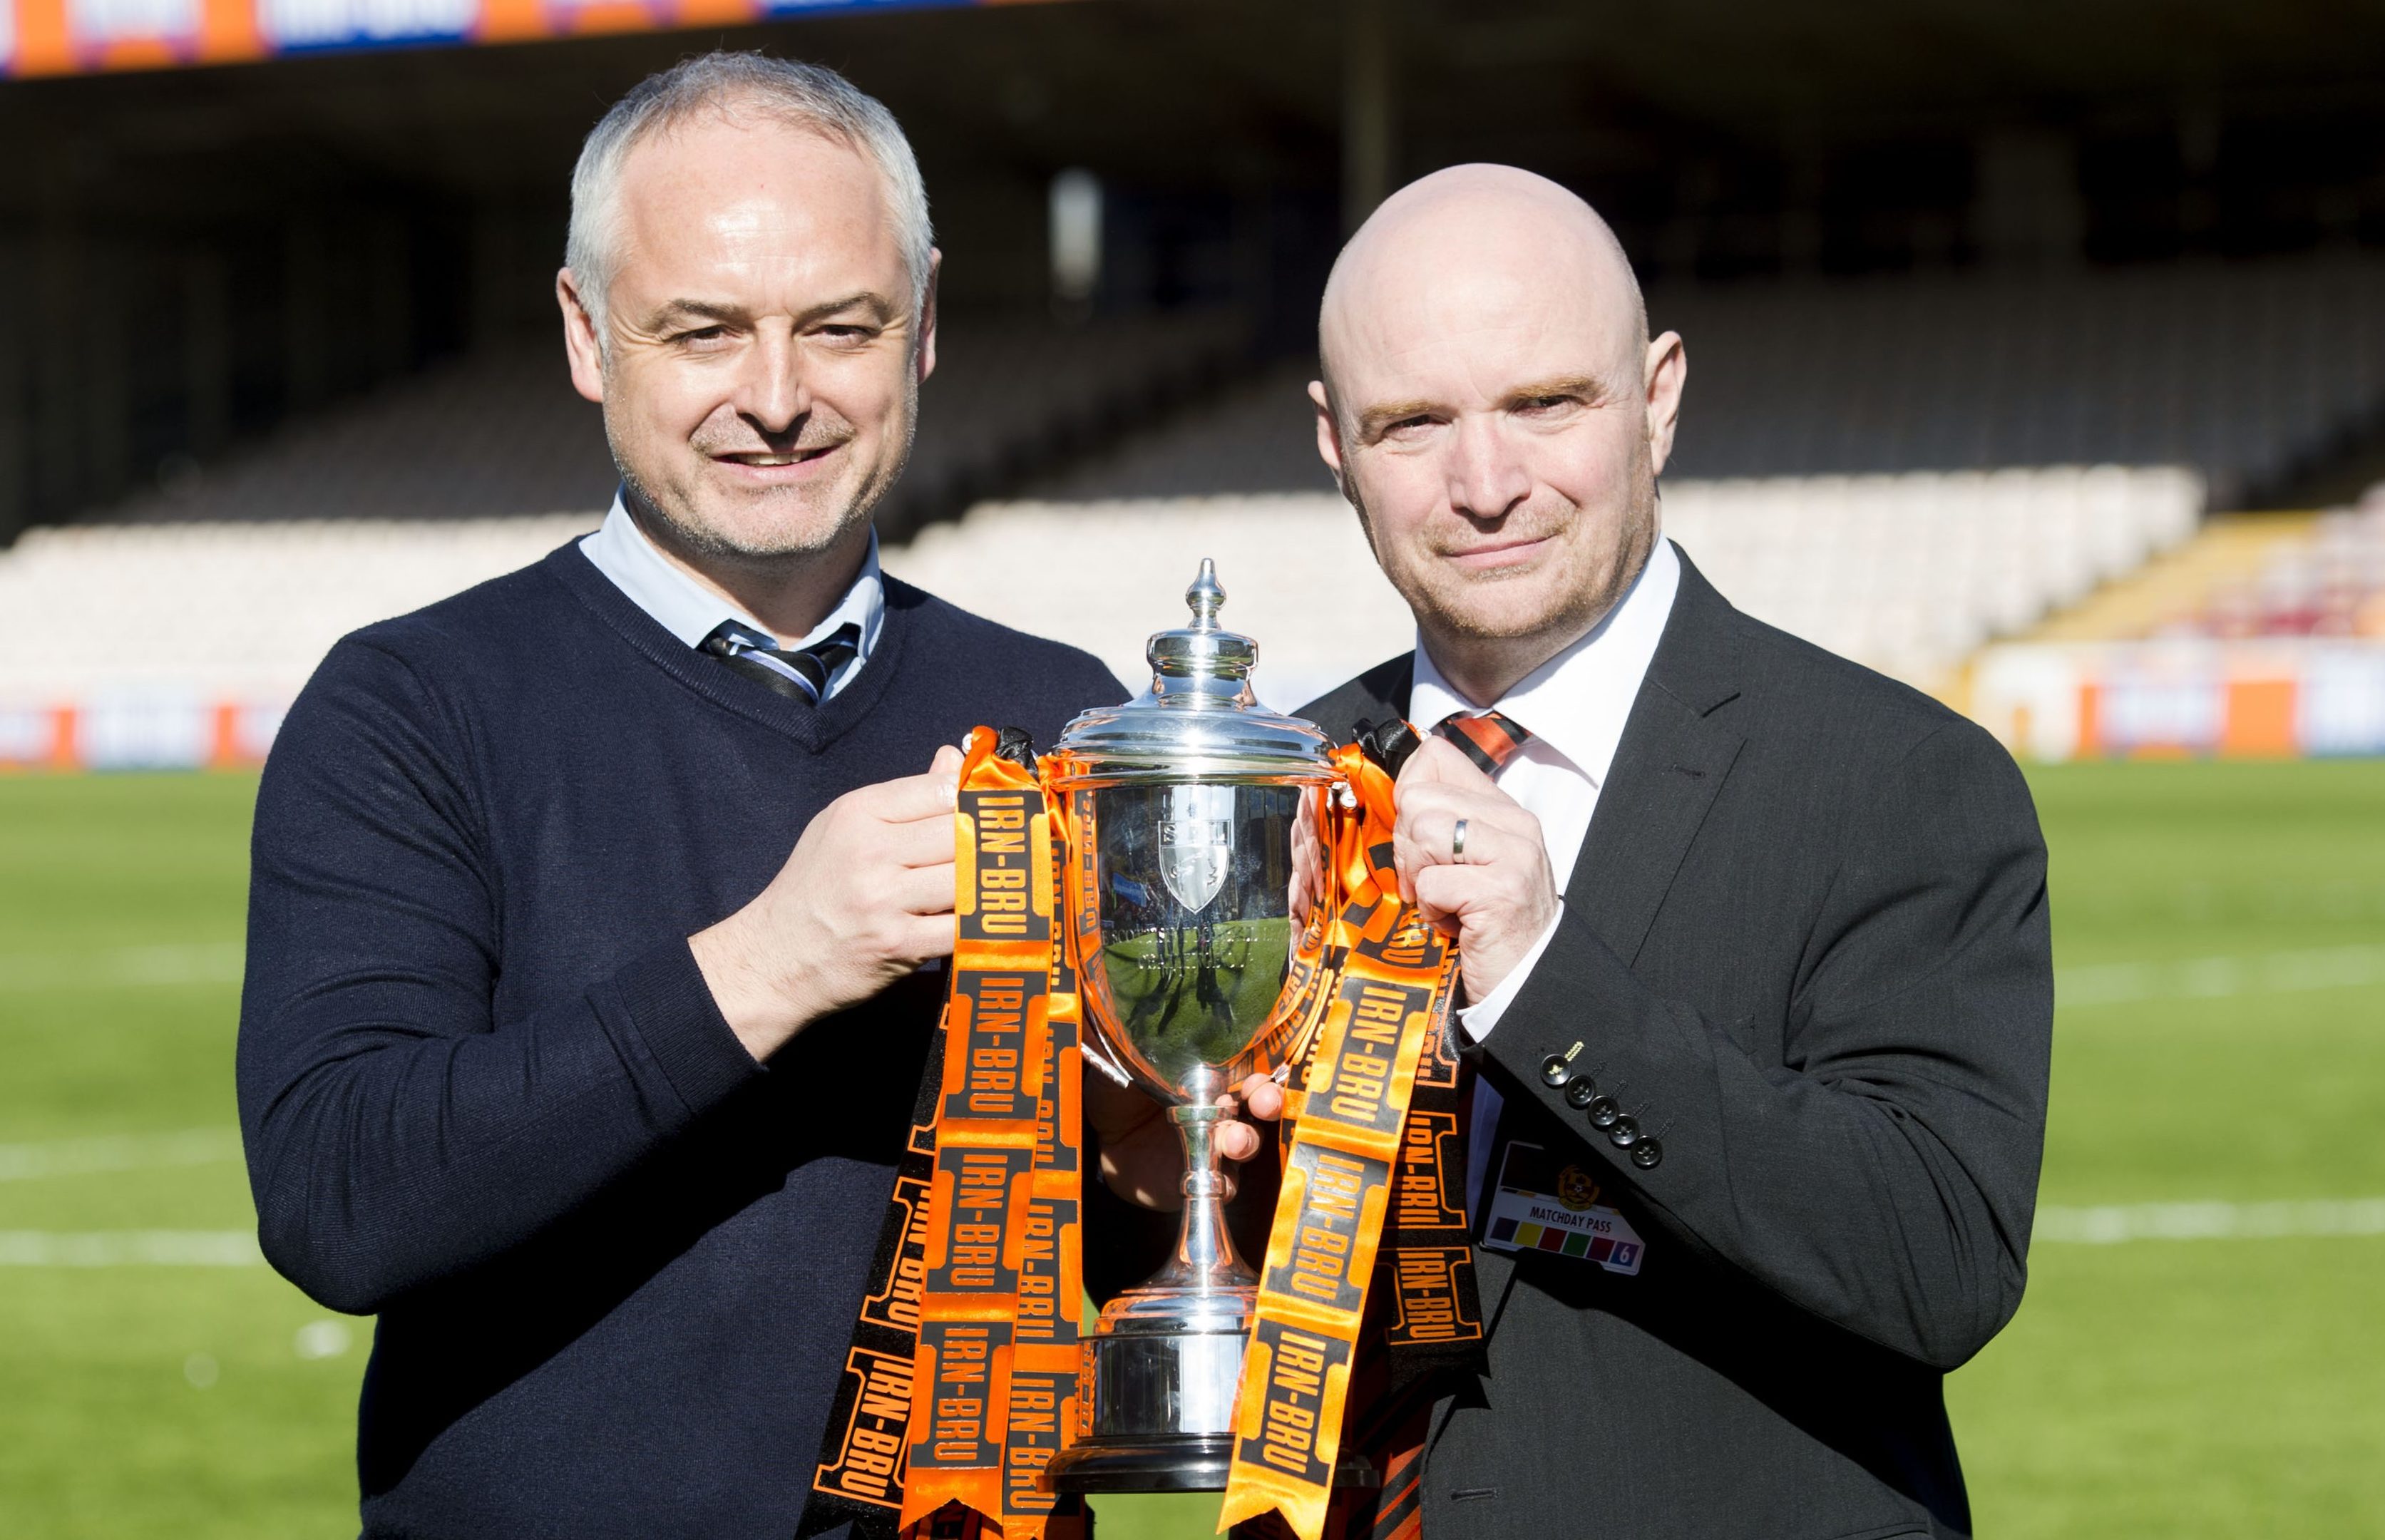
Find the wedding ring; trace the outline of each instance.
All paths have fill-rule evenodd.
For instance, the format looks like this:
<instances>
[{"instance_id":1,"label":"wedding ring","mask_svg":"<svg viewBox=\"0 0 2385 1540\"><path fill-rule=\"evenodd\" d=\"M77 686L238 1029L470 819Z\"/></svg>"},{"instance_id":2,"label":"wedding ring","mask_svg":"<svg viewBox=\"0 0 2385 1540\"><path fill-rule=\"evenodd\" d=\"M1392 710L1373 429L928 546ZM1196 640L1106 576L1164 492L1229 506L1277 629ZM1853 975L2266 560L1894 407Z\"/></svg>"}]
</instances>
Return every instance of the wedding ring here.
<instances>
[{"instance_id":1,"label":"wedding ring","mask_svg":"<svg viewBox=\"0 0 2385 1540\"><path fill-rule=\"evenodd\" d=\"M1461 818L1456 820L1453 830L1451 849L1453 862L1461 862L1467 840L1468 820Z\"/></svg>"}]
</instances>

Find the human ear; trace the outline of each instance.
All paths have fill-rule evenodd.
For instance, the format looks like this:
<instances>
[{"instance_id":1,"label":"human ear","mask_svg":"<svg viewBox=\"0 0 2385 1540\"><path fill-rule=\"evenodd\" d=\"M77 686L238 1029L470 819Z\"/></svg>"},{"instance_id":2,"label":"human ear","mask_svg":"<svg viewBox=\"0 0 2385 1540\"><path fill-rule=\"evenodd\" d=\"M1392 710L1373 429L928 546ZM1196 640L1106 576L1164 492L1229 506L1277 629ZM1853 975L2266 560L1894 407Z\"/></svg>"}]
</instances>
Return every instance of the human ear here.
<instances>
[{"instance_id":1,"label":"human ear","mask_svg":"<svg viewBox=\"0 0 2385 1540\"><path fill-rule=\"evenodd\" d=\"M936 362L936 335L938 313L938 286L941 269L941 249L931 249L929 257L929 270L923 289L919 319L919 341L917 356L918 380L923 382L932 374Z\"/></svg>"},{"instance_id":2,"label":"human ear","mask_svg":"<svg viewBox=\"0 0 2385 1540\"><path fill-rule=\"evenodd\" d=\"M1686 377L1686 352L1679 334L1667 331L1650 343L1644 366L1646 428L1653 473L1661 473L1668 459L1673 444Z\"/></svg>"},{"instance_id":3,"label":"human ear","mask_svg":"<svg viewBox=\"0 0 2385 1540\"><path fill-rule=\"evenodd\" d=\"M605 398L602 343L596 334L594 319L582 300L575 275L566 267L556 274L556 290L563 321L567 356L574 387L586 400L601 404Z\"/></svg>"},{"instance_id":4,"label":"human ear","mask_svg":"<svg viewBox=\"0 0 2385 1540\"><path fill-rule=\"evenodd\" d=\"M1307 393L1315 407L1317 443L1320 458L1334 476L1345 497L1350 495L1334 408L1323 381L1312 381L1307 387Z\"/></svg>"}]
</instances>

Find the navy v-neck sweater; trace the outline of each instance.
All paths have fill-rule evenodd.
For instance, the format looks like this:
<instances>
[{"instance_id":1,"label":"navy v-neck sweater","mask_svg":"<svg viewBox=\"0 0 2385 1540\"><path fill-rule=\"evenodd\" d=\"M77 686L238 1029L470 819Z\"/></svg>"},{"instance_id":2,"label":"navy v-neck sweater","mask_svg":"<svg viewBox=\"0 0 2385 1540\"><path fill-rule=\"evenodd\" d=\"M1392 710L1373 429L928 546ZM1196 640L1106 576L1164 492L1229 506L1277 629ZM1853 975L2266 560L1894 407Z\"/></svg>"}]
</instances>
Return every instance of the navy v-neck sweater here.
<instances>
[{"instance_id":1,"label":"navy v-neck sweater","mask_svg":"<svg viewBox=\"0 0 2385 1540\"><path fill-rule=\"evenodd\" d=\"M241 1110L264 1252L281 1271L329 1308L380 1315L359 1413L358 1459L366 1535L787 1538L802 1506L941 994L941 973L926 973L805 1031L764 1067L748 1056L714 1007L685 939L747 903L777 873L808 820L844 791L924 769L977 723L1023 726L1047 745L1074 711L1123 695L1092 657L991 624L890 578L882 638L853 682L817 709L790 701L679 643L567 545L537 565L341 642L295 703L266 768L257 808L238 1072Z\"/></svg>"}]
</instances>

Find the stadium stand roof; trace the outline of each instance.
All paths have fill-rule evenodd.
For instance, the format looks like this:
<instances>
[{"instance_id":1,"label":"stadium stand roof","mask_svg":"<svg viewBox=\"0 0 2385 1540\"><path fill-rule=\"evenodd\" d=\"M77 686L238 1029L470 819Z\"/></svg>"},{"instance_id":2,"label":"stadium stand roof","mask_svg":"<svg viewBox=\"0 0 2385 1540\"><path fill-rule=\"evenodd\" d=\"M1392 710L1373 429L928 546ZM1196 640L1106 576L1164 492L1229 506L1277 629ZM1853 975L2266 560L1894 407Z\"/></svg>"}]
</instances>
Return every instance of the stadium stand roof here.
<instances>
[{"instance_id":1,"label":"stadium stand roof","mask_svg":"<svg viewBox=\"0 0 2385 1540\"><path fill-rule=\"evenodd\" d=\"M1101 314L1232 305L1269 346L1299 343L1343 219L1394 181L1465 158L1520 162L1580 188L1612 217L1641 269L1659 284L1992 273L2385 248L2385 103L2373 89L2385 12L2231 0L1945 0L1918 10L1829 0L1792 7L1710 0L1619 13L1567 0L1367 0L1291 8L1267 0L1091 0L1072 6L856 6L706 32L630 32L517 46L379 50L227 67L13 81L0 94L0 135L56 151L0 161L0 531L81 516L299 419L447 357L550 332L563 181L581 133L629 82L696 45L761 46L835 63L894 106L920 148L946 253L945 298L956 312L1041 307L1046 297L1045 200L1055 171L1086 168L1105 188ZM167 5L87 9L128 16L180 14Z\"/></svg>"}]
</instances>

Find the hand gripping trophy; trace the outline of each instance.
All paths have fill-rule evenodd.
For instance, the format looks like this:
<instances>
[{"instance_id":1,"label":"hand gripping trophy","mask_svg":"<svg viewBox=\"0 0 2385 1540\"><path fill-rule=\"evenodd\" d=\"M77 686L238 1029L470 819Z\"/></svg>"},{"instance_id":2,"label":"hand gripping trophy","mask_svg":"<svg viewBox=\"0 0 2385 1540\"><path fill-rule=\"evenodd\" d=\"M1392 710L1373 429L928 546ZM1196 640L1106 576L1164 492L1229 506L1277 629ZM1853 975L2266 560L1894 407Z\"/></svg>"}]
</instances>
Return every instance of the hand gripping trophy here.
<instances>
[{"instance_id":1,"label":"hand gripping trophy","mask_svg":"<svg viewBox=\"0 0 2385 1540\"><path fill-rule=\"evenodd\" d=\"M1192 623L1150 638L1151 688L1128 705L1082 712L1040 762L1020 733L973 732L956 809L958 934L946 1005L800 1535L851 1522L866 1540L885 1540L934 1519L934 1533L1058 1535L1078 1493L1224 1491L1222 1524L1277 1511L1301 1540L1318 1540L1333 1496L1371 1503L1392 1429L1430 1400L1441 1371L1480 1368L1482 1335L1462 1198L1456 1064L1447 1035L1456 950L1401 900L1391 865L1394 725L1337 749L1311 724L1259 707L1248 683L1257 646L1217 623L1225 596L1207 560L1187 595ZM1077 1073L1086 1063L1165 1102L1185 1145L1184 1217L1173 1257L1156 1275L1108 1303L1080 1342ZM1266 1256L1255 1270L1234 1254L1214 1137L1229 1090L1256 1073L1285 1085L1282 1181Z\"/></svg>"}]
</instances>

